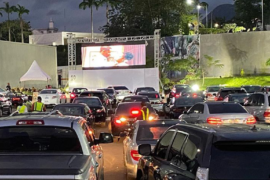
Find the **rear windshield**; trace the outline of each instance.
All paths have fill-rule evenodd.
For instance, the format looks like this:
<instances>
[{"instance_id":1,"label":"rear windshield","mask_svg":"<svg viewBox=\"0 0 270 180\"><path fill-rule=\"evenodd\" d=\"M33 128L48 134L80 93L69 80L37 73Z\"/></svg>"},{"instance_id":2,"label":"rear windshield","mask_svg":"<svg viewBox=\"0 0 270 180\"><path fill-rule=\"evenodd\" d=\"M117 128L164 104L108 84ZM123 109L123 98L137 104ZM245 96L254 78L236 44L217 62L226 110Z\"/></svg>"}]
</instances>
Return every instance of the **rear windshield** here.
<instances>
[{"instance_id":1,"label":"rear windshield","mask_svg":"<svg viewBox=\"0 0 270 180\"><path fill-rule=\"evenodd\" d=\"M87 89L85 88L76 88L72 90L74 91L73 92L77 94L79 94L85 91L87 91Z\"/></svg>"},{"instance_id":2,"label":"rear windshield","mask_svg":"<svg viewBox=\"0 0 270 180\"><path fill-rule=\"evenodd\" d=\"M209 92L218 92L220 89L220 87L208 87L207 90Z\"/></svg>"},{"instance_id":3,"label":"rear windshield","mask_svg":"<svg viewBox=\"0 0 270 180\"><path fill-rule=\"evenodd\" d=\"M248 95L239 95L235 96L231 96L229 99L229 101L234 102L243 103L245 99L246 98L250 96Z\"/></svg>"},{"instance_id":4,"label":"rear windshield","mask_svg":"<svg viewBox=\"0 0 270 180\"><path fill-rule=\"evenodd\" d=\"M69 106L55 106L54 110L59 110L62 114L67 115L73 115L75 116L84 114L84 109L83 107Z\"/></svg>"},{"instance_id":5,"label":"rear windshield","mask_svg":"<svg viewBox=\"0 0 270 180\"><path fill-rule=\"evenodd\" d=\"M57 90L43 90L39 93L42 94L56 94L57 92Z\"/></svg>"},{"instance_id":6,"label":"rear windshield","mask_svg":"<svg viewBox=\"0 0 270 180\"><path fill-rule=\"evenodd\" d=\"M145 102L150 102L148 98L146 97L125 97L122 102L140 102L144 101Z\"/></svg>"},{"instance_id":7,"label":"rear windshield","mask_svg":"<svg viewBox=\"0 0 270 180\"><path fill-rule=\"evenodd\" d=\"M117 86L113 88L116 90L128 90L128 88L124 86Z\"/></svg>"},{"instance_id":8,"label":"rear windshield","mask_svg":"<svg viewBox=\"0 0 270 180\"><path fill-rule=\"evenodd\" d=\"M193 105L199 102L203 102L203 99L199 98L194 99L196 98L178 98L177 100L176 98L175 105L177 106L188 105L190 105L188 106Z\"/></svg>"},{"instance_id":9,"label":"rear windshield","mask_svg":"<svg viewBox=\"0 0 270 180\"><path fill-rule=\"evenodd\" d=\"M183 91L190 91L192 90L188 87L190 86L186 86L184 87L180 87L176 88L176 93L179 93Z\"/></svg>"},{"instance_id":10,"label":"rear windshield","mask_svg":"<svg viewBox=\"0 0 270 180\"><path fill-rule=\"evenodd\" d=\"M89 92L91 93L87 92L83 92L83 94L82 92L80 96L87 96L92 97L90 96L98 97L101 101L103 98L102 93L93 93Z\"/></svg>"},{"instance_id":11,"label":"rear windshield","mask_svg":"<svg viewBox=\"0 0 270 180\"><path fill-rule=\"evenodd\" d=\"M269 179L270 154L270 141L263 141L266 143L254 142L220 142L216 143L212 148L211 155L211 161L209 171L210 179L243 179L247 180Z\"/></svg>"},{"instance_id":12,"label":"rear windshield","mask_svg":"<svg viewBox=\"0 0 270 180\"><path fill-rule=\"evenodd\" d=\"M114 95L112 94L114 94L114 90L112 89L100 89L98 90L102 90L106 92L106 94Z\"/></svg>"},{"instance_id":13,"label":"rear windshield","mask_svg":"<svg viewBox=\"0 0 270 180\"><path fill-rule=\"evenodd\" d=\"M259 86L243 86L243 87L247 92L248 93L260 92L261 91L261 87Z\"/></svg>"},{"instance_id":14,"label":"rear windshield","mask_svg":"<svg viewBox=\"0 0 270 180\"><path fill-rule=\"evenodd\" d=\"M80 143L78 138L76 134L73 129L69 128L44 126L45 127L35 126L30 127L26 126L24 127L8 127L0 128L0 153L21 152L32 152L51 153L55 152L68 153L73 152L81 153L82 151Z\"/></svg>"},{"instance_id":15,"label":"rear windshield","mask_svg":"<svg viewBox=\"0 0 270 180\"><path fill-rule=\"evenodd\" d=\"M160 137L171 125L158 125L160 126L156 125L156 126L145 125L143 126L139 126L138 133L137 131L137 136L136 140L139 141L147 141L158 140Z\"/></svg>"},{"instance_id":16,"label":"rear windshield","mask_svg":"<svg viewBox=\"0 0 270 180\"><path fill-rule=\"evenodd\" d=\"M122 103L124 104L119 104L116 110L116 115L125 115L129 116L131 111L137 109L135 110L140 110L141 108L141 104L139 103ZM148 107L150 112L148 113L152 113L156 112L154 110L151 106L152 105L148 103L147 106Z\"/></svg>"},{"instance_id":17,"label":"rear windshield","mask_svg":"<svg viewBox=\"0 0 270 180\"><path fill-rule=\"evenodd\" d=\"M146 96L150 99L159 99L160 97L158 93L150 93L152 94L148 93L141 93L138 95Z\"/></svg>"},{"instance_id":18,"label":"rear windshield","mask_svg":"<svg viewBox=\"0 0 270 180\"><path fill-rule=\"evenodd\" d=\"M221 114L226 113L224 114L229 113L247 113L245 109L239 104L228 103L230 104L225 103L219 104L214 103L212 104L208 104L208 106L210 114Z\"/></svg>"},{"instance_id":19,"label":"rear windshield","mask_svg":"<svg viewBox=\"0 0 270 180\"><path fill-rule=\"evenodd\" d=\"M96 99L92 98L94 99L88 98L78 98L80 99L76 99L72 102L75 103L84 103L88 105L90 107L102 106L102 105L99 99Z\"/></svg>"},{"instance_id":20,"label":"rear windshield","mask_svg":"<svg viewBox=\"0 0 270 180\"><path fill-rule=\"evenodd\" d=\"M137 92L146 92L155 91L155 89L153 88L148 87L150 88L139 88L138 87Z\"/></svg>"},{"instance_id":21,"label":"rear windshield","mask_svg":"<svg viewBox=\"0 0 270 180\"><path fill-rule=\"evenodd\" d=\"M246 91L244 90L239 90L241 89L237 90L222 90L220 94L220 96L224 98L226 96L230 94L237 94L242 93L246 93Z\"/></svg>"}]
</instances>

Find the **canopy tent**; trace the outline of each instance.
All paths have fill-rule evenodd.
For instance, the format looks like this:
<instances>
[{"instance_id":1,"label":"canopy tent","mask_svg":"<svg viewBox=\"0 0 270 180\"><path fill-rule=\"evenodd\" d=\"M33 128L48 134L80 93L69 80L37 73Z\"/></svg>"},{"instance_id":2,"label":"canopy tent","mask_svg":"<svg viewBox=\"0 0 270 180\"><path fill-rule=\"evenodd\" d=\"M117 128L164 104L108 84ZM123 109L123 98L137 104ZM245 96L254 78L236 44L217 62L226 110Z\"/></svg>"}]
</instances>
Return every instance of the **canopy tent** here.
<instances>
[{"instance_id":1,"label":"canopy tent","mask_svg":"<svg viewBox=\"0 0 270 180\"><path fill-rule=\"evenodd\" d=\"M31 81L35 80L42 81L47 81L51 79L51 77L40 68L36 61L34 61L27 72L20 78L20 82L27 81Z\"/></svg>"}]
</instances>

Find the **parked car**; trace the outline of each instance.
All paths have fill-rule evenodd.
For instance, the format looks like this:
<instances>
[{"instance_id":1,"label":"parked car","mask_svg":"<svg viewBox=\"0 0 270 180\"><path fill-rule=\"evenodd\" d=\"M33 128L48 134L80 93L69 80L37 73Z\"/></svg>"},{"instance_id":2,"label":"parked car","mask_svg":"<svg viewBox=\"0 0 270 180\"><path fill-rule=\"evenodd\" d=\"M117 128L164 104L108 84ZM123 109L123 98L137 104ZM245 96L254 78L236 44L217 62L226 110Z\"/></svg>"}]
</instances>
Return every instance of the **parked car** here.
<instances>
[{"instance_id":1,"label":"parked car","mask_svg":"<svg viewBox=\"0 0 270 180\"><path fill-rule=\"evenodd\" d=\"M117 107L113 116L112 114L111 121L111 129L112 133L114 136L118 136L123 132L130 128L140 115L141 109L141 103L139 102L128 102L124 103L120 103ZM149 107L149 119L155 120L153 119L158 119L158 116L155 111L148 102L147 105L148 109Z\"/></svg>"},{"instance_id":2,"label":"parked car","mask_svg":"<svg viewBox=\"0 0 270 180\"><path fill-rule=\"evenodd\" d=\"M5 112L7 115L8 115L12 113L12 104L10 100L4 96L5 95L0 94L0 117L2 117Z\"/></svg>"},{"instance_id":3,"label":"parked car","mask_svg":"<svg viewBox=\"0 0 270 180\"><path fill-rule=\"evenodd\" d=\"M123 99L123 98L127 96L132 95L132 92L125 86L108 86L108 88L111 88L115 90L117 95L116 94L116 98L119 104Z\"/></svg>"},{"instance_id":4,"label":"parked car","mask_svg":"<svg viewBox=\"0 0 270 180\"><path fill-rule=\"evenodd\" d=\"M73 103L77 104L82 103L86 104L90 109L92 114L94 115L95 119L94 121L97 122L102 122L106 123L107 113L108 113L104 105L103 105L98 97L78 97L74 99Z\"/></svg>"},{"instance_id":5,"label":"parked car","mask_svg":"<svg viewBox=\"0 0 270 180\"><path fill-rule=\"evenodd\" d=\"M220 89L218 93L215 98L215 101L223 101L225 97L226 96L230 94L240 94L247 93L245 89L239 88L233 88L235 87L231 88L226 88L228 87Z\"/></svg>"},{"instance_id":6,"label":"parked car","mask_svg":"<svg viewBox=\"0 0 270 180\"><path fill-rule=\"evenodd\" d=\"M20 180L31 179L63 179L67 180L80 179L104 179L104 171L103 167L104 157L101 145L101 143L113 143L113 136L109 133L100 133L99 139L96 139L91 128L89 128L85 119L81 117L52 115L35 115L34 116L28 115L14 116L1 118L0 125L0 152L3 154L0 159L1 166L0 167L0 179L16 179Z\"/></svg>"},{"instance_id":7,"label":"parked car","mask_svg":"<svg viewBox=\"0 0 270 180\"><path fill-rule=\"evenodd\" d=\"M151 92L156 90L152 87L139 87L135 89L134 92L135 95L138 95L138 93L143 92Z\"/></svg>"},{"instance_id":8,"label":"parked car","mask_svg":"<svg viewBox=\"0 0 270 180\"><path fill-rule=\"evenodd\" d=\"M179 116L180 121L184 121L188 123L199 123L220 124L228 124L233 123L238 124L253 124L257 123L255 117L248 113L246 109L244 107L237 103L219 102L202 102L196 104L186 112L183 114Z\"/></svg>"},{"instance_id":9,"label":"parked car","mask_svg":"<svg viewBox=\"0 0 270 180\"><path fill-rule=\"evenodd\" d=\"M116 95L117 95L114 89L110 88L103 88L101 89L97 89L100 90L106 91L104 92L108 95L110 102L110 104L114 107L116 107L117 103Z\"/></svg>"},{"instance_id":10,"label":"parked car","mask_svg":"<svg viewBox=\"0 0 270 180\"><path fill-rule=\"evenodd\" d=\"M242 85L241 88L245 89L247 93L251 93L260 92L261 90L261 86L257 85Z\"/></svg>"},{"instance_id":11,"label":"parked car","mask_svg":"<svg viewBox=\"0 0 270 180\"><path fill-rule=\"evenodd\" d=\"M191 89L189 85L175 85L172 89L169 95L169 98L168 102L173 103L174 103L175 99L179 98L181 93L181 92L186 90Z\"/></svg>"},{"instance_id":12,"label":"parked car","mask_svg":"<svg viewBox=\"0 0 270 180\"><path fill-rule=\"evenodd\" d=\"M204 101L203 98L199 97L181 97L177 99L176 99L174 103L172 104L166 104L165 107L165 111L169 118L174 119L178 119L180 115L187 111L194 105L200 102L202 102Z\"/></svg>"},{"instance_id":13,"label":"parked car","mask_svg":"<svg viewBox=\"0 0 270 180\"><path fill-rule=\"evenodd\" d=\"M70 93L70 102L71 104L74 99L75 98L79 96L82 92L87 91L87 88L73 88L71 92Z\"/></svg>"},{"instance_id":14,"label":"parked car","mask_svg":"<svg viewBox=\"0 0 270 180\"><path fill-rule=\"evenodd\" d=\"M156 111L159 115L163 115L164 114L163 107L163 101L158 92L154 91L149 91L151 92L140 92L137 94L144 96L148 97L148 98L150 101L151 105Z\"/></svg>"},{"instance_id":15,"label":"parked car","mask_svg":"<svg viewBox=\"0 0 270 180\"><path fill-rule=\"evenodd\" d=\"M253 93L255 94L251 94L244 104L245 107L248 112L254 116L259 123L270 123L270 97L268 93Z\"/></svg>"},{"instance_id":16,"label":"parked car","mask_svg":"<svg viewBox=\"0 0 270 180\"><path fill-rule=\"evenodd\" d=\"M179 123L179 121L171 120L163 120L147 121L143 121L139 120L141 121L137 121L133 124L132 129L129 133L125 138L123 142L123 146L124 164L127 170L127 179L133 178L134 179L136 178L137 170L137 165L140 158L141 157L138 152L138 145L143 144L150 144L152 148L156 145L157 141L160 137L169 127L178 123Z\"/></svg>"},{"instance_id":17,"label":"parked car","mask_svg":"<svg viewBox=\"0 0 270 180\"><path fill-rule=\"evenodd\" d=\"M61 104L57 105L52 109L53 111L56 110L60 111L63 115L74 116L80 116L84 118L90 126L91 125L94 123L95 117L94 115L87 105L88 104L79 103L81 104L67 103L65 104Z\"/></svg>"},{"instance_id":18,"label":"parked car","mask_svg":"<svg viewBox=\"0 0 270 180\"><path fill-rule=\"evenodd\" d=\"M238 103L242 105L244 105L244 103L248 98L250 95L250 94L245 93L243 94L230 94L224 97L224 102L233 102Z\"/></svg>"},{"instance_id":19,"label":"parked car","mask_svg":"<svg viewBox=\"0 0 270 180\"><path fill-rule=\"evenodd\" d=\"M123 98L122 102L140 102L144 101L145 102L149 102L150 104L150 101L147 96L139 95L130 95L132 96L127 96Z\"/></svg>"},{"instance_id":20,"label":"parked car","mask_svg":"<svg viewBox=\"0 0 270 180\"><path fill-rule=\"evenodd\" d=\"M208 86L206 89L205 95L207 100L210 101L216 100L215 99L215 97L218 93L221 88L225 88L221 86Z\"/></svg>"},{"instance_id":21,"label":"parked car","mask_svg":"<svg viewBox=\"0 0 270 180\"><path fill-rule=\"evenodd\" d=\"M179 124L169 128L158 141L153 151L150 144L143 144L139 145L138 150L139 154L143 156L139 159L137 174L137 179L174 180L212 180L220 179L224 180L241 179L245 180L250 179L268 179L269 175L269 167L270 163L269 159L270 153L269 149L270 145L269 127L266 126L258 128L247 125L220 125L220 126L205 124L196 125L186 124Z\"/></svg>"},{"instance_id":22,"label":"parked car","mask_svg":"<svg viewBox=\"0 0 270 180\"><path fill-rule=\"evenodd\" d=\"M16 106L22 105L25 97L26 96L20 93L7 92L5 96L7 98L11 101L12 105L18 105Z\"/></svg>"},{"instance_id":23,"label":"parked car","mask_svg":"<svg viewBox=\"0 0 270 180\"><path fill-rule=\"evenodd\" d=\"M0 94L6 96L7 91L1 88L0 89Z\"/></svg>"},{"instance_id":24,"label":"parked car","mask_svg":"<svg viewBox=\"0 0 270 180\"><path fill-rule=\"evenodd\" d=\"M42 103L43 103L47 106L54 106L61 103L62 102L66 103L66 96L62 93L60 89L43 89L39 94L39 95L42 99Z\"/></svg>"},{"instance_id":25,"label":"parked car","mask_svg":"<svg viewBox=\"0 0 270 180\"><path fill-rule=\"evenodd\" d=\"M95 91L85 91L81 93L79 97L98 97L100 100L102 104L105 108L105 111L107 115L107 111L110 109L112 109L112 107L110 103L110 102L108 95L104 92L106 91L101 90L97 90Z\"/></svg>"}]
</instances>

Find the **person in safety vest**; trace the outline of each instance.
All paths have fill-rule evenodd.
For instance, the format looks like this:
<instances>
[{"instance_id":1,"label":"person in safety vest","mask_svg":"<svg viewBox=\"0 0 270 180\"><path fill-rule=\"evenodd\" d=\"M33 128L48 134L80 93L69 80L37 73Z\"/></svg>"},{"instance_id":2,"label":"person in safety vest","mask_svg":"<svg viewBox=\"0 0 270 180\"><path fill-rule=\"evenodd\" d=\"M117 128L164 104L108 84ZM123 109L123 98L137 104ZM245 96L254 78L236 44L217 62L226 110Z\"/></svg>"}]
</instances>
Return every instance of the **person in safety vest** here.
<instances>
[{"instance_id":1,"label":"person in safety vest","mask_svg":"<svg viewBox=\"0 0 270 180\"><path fill-rule=\"evenodd\" d=\"M26 105L29 113L31 111L32 107L32 96L28 96L28 101L27 99Z\"/></svg>"},{"instance_id":2,"label":"person in safety vest","mask_svg":"<svg viewBox=\"0 0 270 180\"><path fill-rule=\"evenodd\" d=\"M149 120L149 107L148 109L147 105L145 101L142 101L141 106L141 111L140 115L141 113L139 120Z\"/></svg>"},{"instance_id":3,"label":"person in safety vest","mask_svg":"<svg viewBox=\"0 0 270 180\"><path fill-rule=\"evenodd\" d=\"M29 112L28 111L28 109L26 103L28 101L24 100L24 102L22 106L18 106L17 109L18 113L21 114Z\"/></svg>"},{"instance_id":4,"label":"person in safety vest","mask_svg":"<svg viewBox=\"0 0 270 180\"><path fill-rule=\"evenodd\" d=\"M43 112L41 111L46 112L46 107L45 106L42 102L41 103L42 99L39 95L38 100L38 101L32 104L31 110L35 112Z\"/></svg>"}]
</instances>

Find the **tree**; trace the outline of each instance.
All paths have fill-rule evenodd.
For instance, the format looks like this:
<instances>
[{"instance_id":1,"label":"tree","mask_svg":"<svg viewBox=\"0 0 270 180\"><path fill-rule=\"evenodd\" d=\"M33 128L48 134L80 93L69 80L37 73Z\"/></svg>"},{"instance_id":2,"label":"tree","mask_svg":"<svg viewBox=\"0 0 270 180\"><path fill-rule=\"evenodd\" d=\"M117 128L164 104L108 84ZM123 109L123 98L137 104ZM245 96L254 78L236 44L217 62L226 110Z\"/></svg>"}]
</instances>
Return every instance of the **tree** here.
<instances>
[{"instance_id":1,"label":"tree","mask_svg":"<svg viewBox=\"0 0 270 180\"><path fill-rule=\"evenodd\" d=\"M99 2L99 6L103 6L105 3L106 7L106 14L107 24L109 24L109 6L114 7L121 2L119 1L121 0L102 0Z\"/></svg>"},{"instance_id":2,"label":"tree","mask_svg":"<svg viewBox=\"0 0 270 180\"><path fill-rule=\"evenodd\" d=\"M24 43L24 39L23 34L24 36L23 31L23 22L22 15L25 14L29 14L29 10L22 6L20 6L19 3L15 9L15 12L19 13L18 14L18 16L20 20L21 35L21 39L22 41L20 42Z\"/></svg>"},{"instance_id":3,"label":"tree","mask_svg":"<svg viewBox=\"0 0 270 180\"><path fill-rule=\"evenodd\" d=\"M22 38L21 34L20 21L19 19L15 20L11 20L10 22L6 21L0 23L0 35L1 33L0 39L2 40L6 40L6 42L9 38L9 28L10 29L11 35L11 41L19 42L23 41L20 39ZM24 36L23 34L24 40L24 42L29 43L29 35L33 34L32 33L31 29L30 22L27 22L23 21L23 26L24 32L23 30ZM10 24L10 28L6 25L9 23Z\"/></svg>"},{"instance_id":4,"label":"tree","mask_svg":"<svg viewBox=\"0 0 270 180\"><path fill-rule=\"evenodd\" d=\"M94 34L93 29L93 6L97 8L96 9L97 11L100 5L99 1L95 0L82 0L84 1L79 4L79 8L85 10L86 8L90 8L91 12L91 39L93 39L93 32Z\"/></svg>"},{"instance_id":5,"label":"tree","mask_svg":"<svg viewBox=\"0 0 270 180\"><path fill-rule=\"evenodd\" d=\"M11 37L10 22L10 14L11 14L16 11L15 10L16 7L15 6L11 6L10 7L9 2L4 2L5 6L6 7L1 7L0 9L6 12L8 16L8 20L7 25L9 32L9 41L11 41Z\"/></svg>"}]
</instances>

